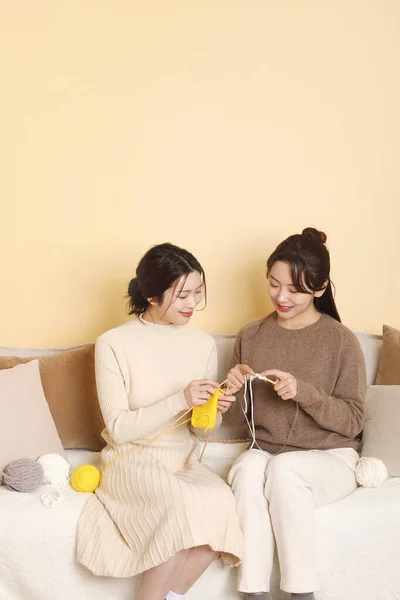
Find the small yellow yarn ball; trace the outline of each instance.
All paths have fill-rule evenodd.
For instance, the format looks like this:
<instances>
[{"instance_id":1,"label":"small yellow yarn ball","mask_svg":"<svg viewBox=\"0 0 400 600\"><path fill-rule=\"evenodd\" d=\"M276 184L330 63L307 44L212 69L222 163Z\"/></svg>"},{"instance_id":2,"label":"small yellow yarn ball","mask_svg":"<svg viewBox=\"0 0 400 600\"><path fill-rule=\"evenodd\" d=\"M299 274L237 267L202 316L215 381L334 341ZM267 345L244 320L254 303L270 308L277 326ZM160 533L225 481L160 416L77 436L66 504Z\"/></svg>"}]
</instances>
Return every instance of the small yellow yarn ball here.
<instances>
[{"instance_id":1,"label":"small yellow yarn ball","mask_svg":"<svg viewBox=\"0 0 400 600\"><path fill-rule=\"evenodd\" d=\"M77 467L73 472L71 476L71 484L74 489L78 492L91 493L95 491L99 485L101 476L101 474L98 468L92 465L85 464Z\"/></svg>"}]
</instances>

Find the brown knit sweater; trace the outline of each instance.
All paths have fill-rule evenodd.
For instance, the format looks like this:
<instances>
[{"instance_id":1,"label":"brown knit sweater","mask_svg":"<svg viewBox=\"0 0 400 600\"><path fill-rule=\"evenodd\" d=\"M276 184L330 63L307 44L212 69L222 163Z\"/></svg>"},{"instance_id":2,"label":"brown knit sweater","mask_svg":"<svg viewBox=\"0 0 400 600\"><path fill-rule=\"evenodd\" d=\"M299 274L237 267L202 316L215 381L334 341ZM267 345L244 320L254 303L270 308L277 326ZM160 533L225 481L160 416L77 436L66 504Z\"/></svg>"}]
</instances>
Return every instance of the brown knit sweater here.
<instances>
[{"instance_id":1,"label":"brown knit sweater","mask_svg":"<svg viewBox=\"0 0 400 600\"><path fill-rule=\"evenodd\" d=\"M261 448L272 453L278 453L286 443L285 451L350 447L359 450L360 441L356 439L363 427L364 403L366 388L366 372L363 354L357 338L349 329L326 314L322 314L317 322L304 328L295 330L285 329L278 324L276 313L272 313L267 318L251 322L240 331L236 340L231 366L241 363L248 364L257 374L269 368L291 373L297 379L298 391L295 400L283 401L276 393L272 385L259 380L253 381L254 401L254 418L256 430L256 440ZM237 401L224 417L224 424L231 432L231 437L249 437L249 432L242 413L243 391L237 394ZM296 414L296 404L298 404L298 414L293 430L289 436Z\"/></svg>"}]
</instances>

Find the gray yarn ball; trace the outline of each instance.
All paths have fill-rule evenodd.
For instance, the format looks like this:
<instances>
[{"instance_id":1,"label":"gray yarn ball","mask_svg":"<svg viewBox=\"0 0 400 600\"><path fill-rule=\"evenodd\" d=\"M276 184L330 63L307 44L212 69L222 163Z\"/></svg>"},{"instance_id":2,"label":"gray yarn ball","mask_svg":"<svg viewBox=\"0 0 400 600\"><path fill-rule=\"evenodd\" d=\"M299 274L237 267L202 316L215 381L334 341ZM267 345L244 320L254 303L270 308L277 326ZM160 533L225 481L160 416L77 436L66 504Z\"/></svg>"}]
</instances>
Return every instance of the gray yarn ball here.
<instances>
[{"instance_id":1,"label":"gray yarn ball","mask_svg":"<svg viewBox=\"0 0 400 600\"><path fill-rule=\"evenodd\" d=\"M26 493L32 492L39 488L44 482L44 473L43 468L37 461L30 459L22 459L11 462L4 470L4 476L3 481L7 488L11 490Z\"/></svg>"}]
</instances>

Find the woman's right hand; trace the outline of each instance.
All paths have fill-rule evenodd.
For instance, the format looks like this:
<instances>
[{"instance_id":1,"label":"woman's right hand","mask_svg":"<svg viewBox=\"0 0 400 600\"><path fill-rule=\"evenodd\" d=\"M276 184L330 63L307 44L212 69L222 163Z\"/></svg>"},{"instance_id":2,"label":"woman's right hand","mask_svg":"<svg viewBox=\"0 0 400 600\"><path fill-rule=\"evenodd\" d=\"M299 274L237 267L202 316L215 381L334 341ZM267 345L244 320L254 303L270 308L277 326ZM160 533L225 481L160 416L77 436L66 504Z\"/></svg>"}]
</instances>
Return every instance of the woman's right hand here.
<instances>
[{"instance_id":1,"label":"woman's right hand","mask_svg":"<svg viewBox=\"0 0 400 600\"><path fill-rule=\"evenodd\" d=\"M254 371L246 364L238 364L230 370L227 376L227 394L234 394L242 388L244 384L245 380L245 376L248 374L254 374Z\"/></svg>"},{"instance_id":2,"label":"woman's right hand","mask_svg":"<svg viewBox=\"0 0 400 600\"><path fill-rule=\"evenodd\" d=\"M207 379L203 379L192 381L184 390L184 394L187 405L191 408L193 408L196 406L203 405L207 403L211 395L213 395L216 389L219 388L219 383L215 381Z\"/></svg>"}]
</instances>

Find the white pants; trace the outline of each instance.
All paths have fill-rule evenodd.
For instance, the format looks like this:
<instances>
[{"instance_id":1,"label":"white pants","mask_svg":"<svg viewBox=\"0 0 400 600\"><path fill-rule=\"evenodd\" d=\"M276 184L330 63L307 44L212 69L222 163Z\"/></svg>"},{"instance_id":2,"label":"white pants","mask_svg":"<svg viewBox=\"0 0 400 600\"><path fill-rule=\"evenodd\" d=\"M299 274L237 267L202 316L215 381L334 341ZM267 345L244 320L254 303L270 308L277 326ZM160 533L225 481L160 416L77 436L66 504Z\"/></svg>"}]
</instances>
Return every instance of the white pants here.
<instances>
[{"instance_id":1,"label":"white pants","mask_svg":"<svg viewBox=\"0 0 400 600\"><path fill-rule=\"evenodd\" d=\"M273 562L275 539L281 571L281 589L287 592L306 593L318 589L315 559L315 507L320 507L334 502L353 492L357 488L354 472L359 456L355 450L347 448L324 451L317 450L289 452L275 456L259 450L248 450L241 455L232 466L228 479L236 499L237 509L244 537L244 552L242 564L239 568L238 590L242 592L253 593L269 591Z\"/></svg>"}]
</instances>

